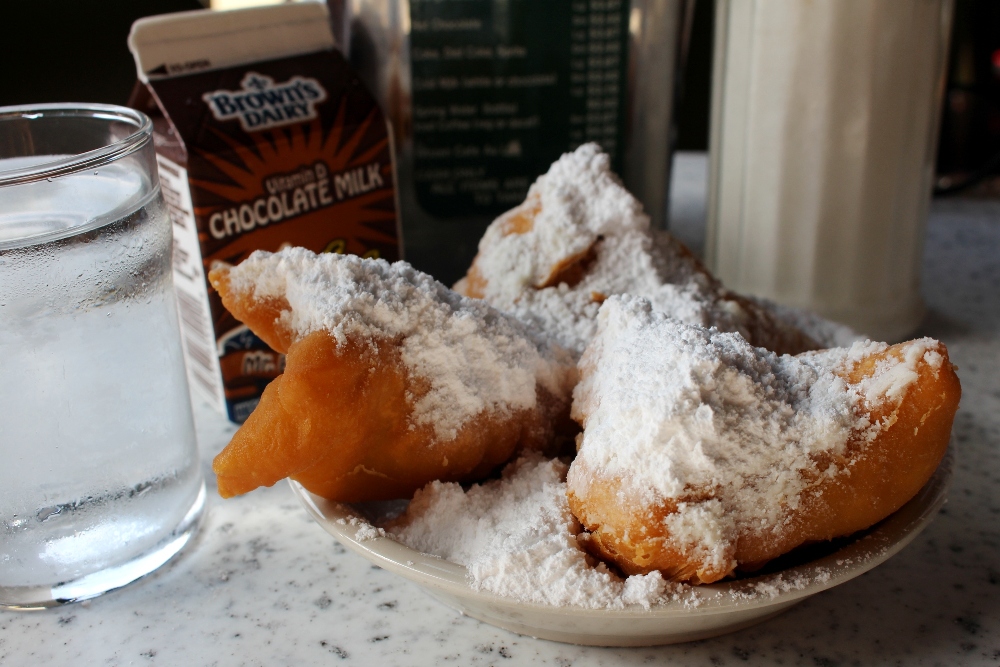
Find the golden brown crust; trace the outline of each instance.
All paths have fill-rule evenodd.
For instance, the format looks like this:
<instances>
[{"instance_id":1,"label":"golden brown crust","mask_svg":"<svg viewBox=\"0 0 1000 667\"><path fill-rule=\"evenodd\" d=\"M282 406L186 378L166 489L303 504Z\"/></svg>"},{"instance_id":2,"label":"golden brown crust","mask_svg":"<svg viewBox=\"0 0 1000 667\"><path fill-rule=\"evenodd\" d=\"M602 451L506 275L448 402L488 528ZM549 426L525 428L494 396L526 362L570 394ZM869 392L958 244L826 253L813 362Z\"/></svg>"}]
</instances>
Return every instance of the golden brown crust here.
<instances>
[{"instance_id":1,"label":"golden brown crust","mask_svg":"<svg viewBox=\"0 0 1000 667\"><path fill-rule=\"evenodd\" d=\"M541 284L537 285L535 289L543 289L549 287L554 287L564 284L571 288L576 287L583 279L597 258L597 247L601 240L600 236L593 244L583 251L562 260L553 267L549 275Z\"/></svg>"},{"instance_id":2,"label":"golden brown crust","mask_svg":"<svg viewBox=\"0 0 1000 667\"><path fill-rule=\"evenodd\" d=\"M479 479L507 460L518 446L540 446L536 410L523 410L505 416L481 415L463 426L452 441L440 442L431 425L412 425L413 396L427 391L408 377L396 347L386 340L376 348L366 344L339 345L327 332L315 332L292 344L288 354L285 372L267 387L259 405L212 465L218 476L220 494L227 498L291 476L312 492L330 499L347 502L406 497L431 480L460 481Z\"/></svg>"}]
</instances>

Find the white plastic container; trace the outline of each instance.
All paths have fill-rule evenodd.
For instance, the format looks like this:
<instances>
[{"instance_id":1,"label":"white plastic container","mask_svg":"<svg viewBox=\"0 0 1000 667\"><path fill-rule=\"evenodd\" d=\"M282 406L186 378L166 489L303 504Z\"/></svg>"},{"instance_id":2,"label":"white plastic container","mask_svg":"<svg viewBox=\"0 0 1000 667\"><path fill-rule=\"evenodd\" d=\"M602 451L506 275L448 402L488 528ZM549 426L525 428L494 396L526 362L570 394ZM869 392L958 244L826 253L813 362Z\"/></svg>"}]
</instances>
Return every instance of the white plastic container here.
<instances>
[{"instance_id":1,"label":"white plastic container","mask_svg":"<svg viewBox=\"0 0 1000 667\"><path fill-rule=\"evenodd\" d=\"M947 0L717 0L706 257L710 265L729 288L810 309L882 340L902 339L919 325L925 311L919 292L925 226L932 181L953 3Z\"/></svg>"}]
</instances>

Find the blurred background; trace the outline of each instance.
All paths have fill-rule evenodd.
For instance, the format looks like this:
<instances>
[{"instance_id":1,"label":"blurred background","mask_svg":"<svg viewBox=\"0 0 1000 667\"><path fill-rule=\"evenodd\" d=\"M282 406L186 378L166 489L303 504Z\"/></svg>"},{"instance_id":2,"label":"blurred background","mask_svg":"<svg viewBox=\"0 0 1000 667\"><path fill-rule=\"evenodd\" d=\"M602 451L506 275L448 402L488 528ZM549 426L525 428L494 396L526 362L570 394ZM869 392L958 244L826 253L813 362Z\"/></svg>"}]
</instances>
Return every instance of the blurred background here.
<instances>
[{"instance_id":1,"label":"blurred background","mask_svg":"<svg viewBox=\"0 0 1000 667\"><path fill-rule=\"evenodd\" d=\"M135 80L134 64L125 43L132 21L143 16L205 7L197 0L42 0L35 2L10 3L3 8L9 28L0 44L0 105L62 101L83 101L125 104ZM936 194L1000 197L1000 1L993 0L957 0L937 163ZM714 6L712 0L696 0L690 50L676 111L677 151L707 151ZM211 0L213 8L267 4L270 0Z\"/></svg>"}]
</instances>

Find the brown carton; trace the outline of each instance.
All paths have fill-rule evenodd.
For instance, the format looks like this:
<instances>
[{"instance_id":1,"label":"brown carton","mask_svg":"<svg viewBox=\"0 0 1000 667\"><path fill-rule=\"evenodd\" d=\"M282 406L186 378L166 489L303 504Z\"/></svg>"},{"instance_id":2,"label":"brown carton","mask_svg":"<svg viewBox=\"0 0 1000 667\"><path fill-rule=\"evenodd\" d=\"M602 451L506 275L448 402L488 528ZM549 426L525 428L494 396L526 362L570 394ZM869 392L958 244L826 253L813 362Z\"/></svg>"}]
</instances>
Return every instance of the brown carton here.
<instances>
[{"instance_id":1,"label":"brown carton","mask_svg":"<svg viewBox=\"0 0 1000 667\"><path fill-rule=\"evenodd\" d=\"M302 246L318 252L340 252L396 260L400 256L391 137L385 120L375 101L334 46L324 4L302 3L227 12L196 11L146 18L134 23L129 39L140 79L130 104L152 116L161 187L174 223L174 273L190 385L235 422L246 420L267 383L281 372L285 360L227 312L204 276L214 261L237 263L256 249L276 251L287 245Z\"/></svg>"}]
</instances>

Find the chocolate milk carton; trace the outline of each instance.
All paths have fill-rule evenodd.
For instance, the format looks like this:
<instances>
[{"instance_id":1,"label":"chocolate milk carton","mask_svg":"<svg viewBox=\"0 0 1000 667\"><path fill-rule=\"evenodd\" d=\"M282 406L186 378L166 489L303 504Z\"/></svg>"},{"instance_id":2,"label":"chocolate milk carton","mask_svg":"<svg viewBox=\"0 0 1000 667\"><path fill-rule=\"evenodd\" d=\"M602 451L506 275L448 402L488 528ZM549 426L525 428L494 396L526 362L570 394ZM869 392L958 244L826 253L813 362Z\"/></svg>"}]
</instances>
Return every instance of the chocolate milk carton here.
<instances>
[{"instance_id":1,"label":"chocolate milk carton","mask_svg":"<svg viewBox=\"0 0 1000 667\"><path fill-rule=\"evenodd\" d=\"M391 136L381 110L334 45L324 4L301 3L225 12L197 11L144 18L133 25L128 44L136 60L139 82L130 104L152 116L161 187L174 223L174 277L182 324L190 385L234 421L243 422L256 405L266 384L282 371L284 359L226 311L205 276L214 261L238 263L256 249L276 251L286 246L302 246L317 252L335 252L397 260L400 254Z\"/></svg>"}]
</instances>

